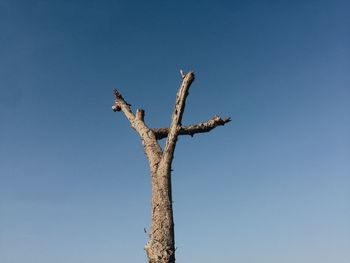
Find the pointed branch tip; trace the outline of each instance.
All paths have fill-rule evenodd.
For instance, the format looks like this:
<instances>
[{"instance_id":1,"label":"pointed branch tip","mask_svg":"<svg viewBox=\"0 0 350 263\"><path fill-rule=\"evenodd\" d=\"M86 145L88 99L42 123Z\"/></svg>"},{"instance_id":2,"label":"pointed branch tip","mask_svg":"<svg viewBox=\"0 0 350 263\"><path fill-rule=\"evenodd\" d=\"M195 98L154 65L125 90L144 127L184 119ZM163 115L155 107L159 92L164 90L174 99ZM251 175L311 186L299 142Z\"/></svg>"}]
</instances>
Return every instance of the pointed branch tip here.
<instances>
[{"instance_id":1,"label":"pointed branch tip","mask_svg":"<svg viewBox=\"0 0 350 263\"><path fill-rule=\"evenodd\" d=\"M120 92L116 89L113 89L113 95L117 98L121 97L121 96Z\"/></svg>"},{"instance_id":2,"label":"pointed branch tip","mask_svg":"<svg viewBox=\"0 0 350 263\"><path fill-rule=\"evenodd\" d=\"M184 78L186 75L182 69L180 69L180 73L182 78Z\"/></svg>"},{"instance_id":3,"label":"pointed branch tip","mask_svg":"<svg viewBox=\"0 0 350 263\"><path fill-rule=\"evenodd\" d=\"M226 123L231 122L231 117L227 117L222 120Z\"/></svg>"}]
</instances>

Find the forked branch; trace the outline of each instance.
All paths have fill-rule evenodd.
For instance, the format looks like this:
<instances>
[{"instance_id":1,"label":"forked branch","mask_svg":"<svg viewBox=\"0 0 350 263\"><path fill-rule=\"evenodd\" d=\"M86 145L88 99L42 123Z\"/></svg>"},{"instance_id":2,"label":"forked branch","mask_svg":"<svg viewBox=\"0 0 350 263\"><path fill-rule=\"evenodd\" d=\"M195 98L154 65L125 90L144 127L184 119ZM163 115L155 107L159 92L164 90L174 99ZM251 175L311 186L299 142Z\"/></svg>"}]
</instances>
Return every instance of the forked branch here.
<instances>
[{"instance_id":1,"label":"forked branch","mask_svg":"<svg viewBox=\"0 0 350 263\"><path fill-rule=\"evenodd\" d=\"M113 111L122 111L131 124L131 127L137 131L141 138L145 152L149 160L152 180L152 224L148 241L145 247L149 263L175 263L175 250L174 229L172 200L171 177L171 165L178 135L191 135L208 132L218 126L224 125L230 121L230 118L222 118L216 115L205 122L186 126L182 126L181 122L189 89L195 77L193 72L185 73L181 71L182 82L176 97L176 101L172 116L171 123L169 128L150 129L145 123L144 118L145 112L141 109L137 109L135 114L131 109L131 105L127 103L118 90L114 90L115 102L112 107ZM158 140L168 137L163 152L159 144Z\"/></svg>"},{"instance_id":2,"label":"forked branch","mask_svg":"<svg viewBox=\"0 0 350 263\"><path fill-rule=\"evenodd\" d=\"M119 91L114 90L114 94L116 99L114 104L112 107L113 111L122 111L131 124L131 127L135 129L139 134L145 147L145 151L149 159L152 159L151 156L157 155L157 165L161 159L167 168L171 164L178 135L188 135L192 136L199 133L205 133L210 131L218 126L222 126L231 121L231 118L222 118L216 115L207 121L201 123L184 126L181 124L189 89L195 78L194 72L190 72L186 74L181 70L182 82L176 97L176 101L172 116L170 128L157 128L151 129L146 126L144 119L145 111L142 109L137 109L135 115L131 109L131 105L127 103ZM163 152L157 141L162 139L167 137L167 140Z\"/></svg>"},{"instance_id":3,"label":"forked branch","mask_svg":"<svg viewBox=\"0 0 350 263\"><path fill-rule=\"evenodd\" d=\"M131 109L131 104L127 103L121 94L118 90L114 90L113 92L115 96L115 102L111 109L115 112L118 111L122 111L130 123L132 128L136 130L140 136L142 140L142 144L144 145L145 152L150 162L152 168L156 169L162 155L162 150L155 137L155 135L150 128L148 128L144 121L145 110L141 109L136 109L136 117Z\"/></svg>"}]
</instances>

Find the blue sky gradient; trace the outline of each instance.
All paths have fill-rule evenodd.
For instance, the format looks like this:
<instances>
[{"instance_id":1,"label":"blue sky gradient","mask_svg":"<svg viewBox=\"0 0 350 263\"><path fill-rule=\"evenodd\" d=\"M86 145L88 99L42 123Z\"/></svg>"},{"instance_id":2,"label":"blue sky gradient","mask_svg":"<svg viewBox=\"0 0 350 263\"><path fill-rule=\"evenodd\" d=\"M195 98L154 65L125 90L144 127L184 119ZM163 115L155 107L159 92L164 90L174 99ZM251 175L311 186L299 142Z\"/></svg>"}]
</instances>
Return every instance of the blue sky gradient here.
<instances>
[{"instance_id":1,"label":"blue sky gradient","mask_svg":"<svg viewBox=\"0 0 350 263\"><path fill-rule=\"evenodd\" d=\"M197 77L191 88L183 123L188 124L209 119L215 114L232 117L232 122L207 134L180 138L175 152L173 182L177 255L177 262L304 263L350 263L350 30L349 1L81 1L32 1L0 0L0 263L69 263L146 262L143 246L147 239L142 229L150 226L150 181L147 162L139 139L123 115L110 111L113 103L112 89L117 87L132 105L146 109L146 120L150 127L168 126L180 79L179 69L194 70Z\"/></svg>"}]
</instances>

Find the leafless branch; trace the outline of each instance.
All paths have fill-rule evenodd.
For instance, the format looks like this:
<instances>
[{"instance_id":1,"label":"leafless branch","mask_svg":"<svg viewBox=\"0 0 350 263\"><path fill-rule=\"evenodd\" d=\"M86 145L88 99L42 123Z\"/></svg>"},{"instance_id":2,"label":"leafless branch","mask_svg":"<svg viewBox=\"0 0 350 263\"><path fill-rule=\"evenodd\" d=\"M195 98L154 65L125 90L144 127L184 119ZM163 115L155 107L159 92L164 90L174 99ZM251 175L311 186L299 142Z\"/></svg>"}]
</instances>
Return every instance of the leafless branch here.
<instances>
[{"instance_id":1,"label":"leafless branch","mask_svg":"<svg viewBox=\"0 0 350 263\"><path fill-rule=\"evenodd\" d=\"M182 73L183 79L179 90L176 97L176 101L174 109L172 116L172 119L166 143L163 154L162 161L167 164L171 164L171 160L173 159L174 150L176 145L177 138L183 114L185 107L186 99L188 95L188 91L191 85L195 78L194 72L190 72L186 74ZM169 167L166 168L169 169Z\"/></svg>"},{"instance_id":2,"label":"leafless branch","mask_svg":"<svg viewBox=\"0 0 350 263\"><path fill-rule=\"evenodd\" d=\"M185 126L181 126L178 132L178 135L188 135L192 136L195 134L201 133L205 133L210 131L218 126L222 126L231 121L231 119L230 118L226 118L222 119L222 118L216 115L209 119L208 121L197 124L189 125ZM157 140L160 140L167 137L169 133L169 128L155 128L151 130L153 131L155 135Z\"/></svg>"},{"instance_id":3,"label":"leafless branch","mask_svg":"<svg viewBox=\"0 0 350 263\"><path fill-rule=\"evenodd\" d=\"M145 111L142 109L137 109L135 116L131 109L131 104L127 103L121 94L118 90L114 90L113 92L115 96L115 102L111 109L115 112L122 111L131 124L131 127L137 131L141 138L144 146L145 152L150 162L150 165L156 169L162 155L162 151L160 146L157 141L153 132L150 128L148 128L144 121L144 117Z\"/></svg>"}]
</instances>

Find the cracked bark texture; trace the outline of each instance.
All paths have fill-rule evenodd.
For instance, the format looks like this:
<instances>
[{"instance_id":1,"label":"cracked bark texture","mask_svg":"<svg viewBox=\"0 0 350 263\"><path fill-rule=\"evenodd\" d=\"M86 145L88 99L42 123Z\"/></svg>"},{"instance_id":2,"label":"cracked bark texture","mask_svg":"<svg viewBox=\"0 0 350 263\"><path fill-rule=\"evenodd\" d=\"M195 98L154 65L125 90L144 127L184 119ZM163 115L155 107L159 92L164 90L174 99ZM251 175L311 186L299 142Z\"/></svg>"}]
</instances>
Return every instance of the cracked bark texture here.
<instances>
[{"instance_id":1,"label":"cracked bark texture","mask_svg":"<svg viewBox=\"0 0 350 263\"><path fill-rule=\"evenodd\" d=\"M131 105L127 103L119 91L114 90L115 102L112 108L114 112L122 111L131 124L131 127L136 130L140 137L149 162L152 185L152 193L151 226L149 235L149 239L144 248L146 252L149 263L175 263L175 250L174 227L172 200L171 173L171 166L178 136L181 135L188 135L192 136L198 133L205 133L210 131L218 126L224 125L230 121L230 118L223 119L216 115L207 121L202 123L184 126L181 124L189 89L195 78L194 72L190 72L186 74L181 70L182 82L177 95L170 126L169 128L149 128L144 121L145 111L142 109L137 109L135 115L131 109ZM163 151L157 141L167 137L164 149Z\"/></svg>"}]
</instances>

